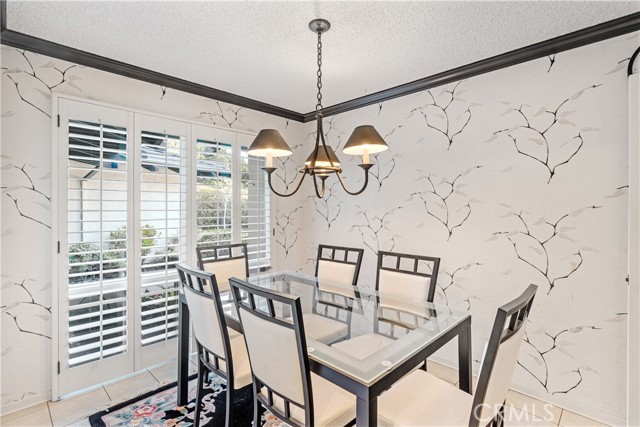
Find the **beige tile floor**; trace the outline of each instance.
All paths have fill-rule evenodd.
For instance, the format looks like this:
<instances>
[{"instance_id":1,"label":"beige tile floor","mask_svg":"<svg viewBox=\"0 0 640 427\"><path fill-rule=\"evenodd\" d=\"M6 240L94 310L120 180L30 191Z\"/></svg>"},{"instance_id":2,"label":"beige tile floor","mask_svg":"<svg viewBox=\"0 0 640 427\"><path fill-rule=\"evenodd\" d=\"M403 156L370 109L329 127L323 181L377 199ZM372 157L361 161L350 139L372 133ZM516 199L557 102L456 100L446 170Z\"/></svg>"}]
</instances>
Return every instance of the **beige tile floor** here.
<instances>
[{"instance_id":1,"label":"beige tile floor","mask_svg":"<svg viewBox=\"0 0 640 427\"><path fill-rule=\"evenodd\" d=\"M87 417L96 412L175 380L176 370L175 362L146 370L113 383L106 383L86 393L56 402L44 402L0 418L0 425L6 427L56 427L60 426L77 427L89 427ZM505 427L599 427L603 424L580 415L511 390L507 396L506 418ZM455 385L458 379L457 371L429 360L428 368L429 372ZM195 366L192 362L191 370L195 373Z\"/></svg>"}]
</instances>

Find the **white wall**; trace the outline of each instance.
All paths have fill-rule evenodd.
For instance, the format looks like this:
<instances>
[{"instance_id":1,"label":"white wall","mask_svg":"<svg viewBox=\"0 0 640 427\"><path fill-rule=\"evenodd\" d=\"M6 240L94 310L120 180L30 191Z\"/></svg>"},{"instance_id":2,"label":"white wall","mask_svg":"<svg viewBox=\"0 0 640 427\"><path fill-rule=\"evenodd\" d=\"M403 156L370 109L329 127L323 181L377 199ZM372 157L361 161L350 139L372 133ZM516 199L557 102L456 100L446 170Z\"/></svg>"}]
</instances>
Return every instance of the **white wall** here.
<instances>
[{"instance_id":1,"label":"white wall","mask_svg":"<svg viewBox=\"0 0 640 427\"><path fill-rule=\"evenodd\" d=\"M51 308L51 224L52 212L51 189L52 123L51 116L51 92L86 98L158 114L230 128L257 132L263 128L276 128L292 143L300 138L303 125L280 118L200 97L145 83L28 52L22 53L12 48L2 47L1 166L2 192L1 199L1 316L1 412L5 414L51 397ZM279 251L274 251L274 266L278 265Z\"/></svg>"},{"instance_id":2,"label":"white wall","mask_svg":"<svg viewBox=\"0 0 640 427\"><path fill-rule=\"evenodd\" d=\"M360 282L373 287L377 250L391 250L442 257L437 300L473 313L473 346L476 369L497 307L522 292L531 282L539 286L514 381L514 388L611 423L625 423L627 292L628 116L626 63L640 40L638 32L556 55L554 63L545 58L332 117L324 123L333 146L342 147L356 125L373 124L386 139L391 149L380 154L372 172L379 176L360 197L347 196L337 184L326 202L312 197L281 211L295 211L293 229L305 223L304 239L296 244L296 252L310 255L319 242L367 248ZM346 164L346 181L355 188L363 180L355 158ZM455 345L435 356L455 366ZM314 124L306 124L305 134L314 131ZM306 270L312 272L312 261L307 259ZM518 153L511 137L515 138L522 153ZM306 152L312 143L312 135L307 138ZM336 150L344 162L349 157Z\"/></svg>"}]
</instances>

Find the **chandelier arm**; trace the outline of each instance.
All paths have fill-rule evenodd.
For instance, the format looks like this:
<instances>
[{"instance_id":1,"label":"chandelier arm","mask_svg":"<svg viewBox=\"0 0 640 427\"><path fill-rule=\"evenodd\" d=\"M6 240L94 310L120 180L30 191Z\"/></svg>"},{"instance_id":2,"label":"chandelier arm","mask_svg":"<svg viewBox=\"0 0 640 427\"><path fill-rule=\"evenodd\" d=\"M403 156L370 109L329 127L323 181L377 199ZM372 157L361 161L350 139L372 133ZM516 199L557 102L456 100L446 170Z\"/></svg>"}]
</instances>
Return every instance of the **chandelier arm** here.
<instances>
[{"instance_id":1,"label":"chandelier arm","mask_svg":"<svg viewBox=\"0 0 640 427\"><path fill-rule=\"evenodd\" d=\"M314 173L313 177L314 189L316 194L318 198L323 198L325 194L326 187L325 185L326 177L322 177L321 179L322 183L322 191L319 191L317 183L316 175Z\"/></svg>"},{"instance_id":2,"label":"chandelier arm","mask_svg":"<svg viewBox=\"0 0 640 427\"><path fill-rule=\"evenodd\" d=\"M340 172L337 172L336 174L341 185L346 193L353 196L361 194L366 188L368 184L369 176L368 170L374 165L371 164L360 164L359 166L364 170L365 176L365 180L362 187L357 191L353 192L348 189L342 177Z\"/></svg>"},{"instance_id":3,"label":"chandelier arm","mask_svg":"<svg viewBox=\"0 0 640 427\"><path fill-rule=\"evenodd\" d=\"M275 170L275 168L261 168L266 171L268 175L268 185L272 192L278 196L283 197L289 197L295 194L300 189L301 185L305 178L307 174L308 173L302 173L302 176L299 181L295 188L291 193L287 194L281 193L275 190L272 184L271 176L272 174Z\"/></svg>"}]
</instances>

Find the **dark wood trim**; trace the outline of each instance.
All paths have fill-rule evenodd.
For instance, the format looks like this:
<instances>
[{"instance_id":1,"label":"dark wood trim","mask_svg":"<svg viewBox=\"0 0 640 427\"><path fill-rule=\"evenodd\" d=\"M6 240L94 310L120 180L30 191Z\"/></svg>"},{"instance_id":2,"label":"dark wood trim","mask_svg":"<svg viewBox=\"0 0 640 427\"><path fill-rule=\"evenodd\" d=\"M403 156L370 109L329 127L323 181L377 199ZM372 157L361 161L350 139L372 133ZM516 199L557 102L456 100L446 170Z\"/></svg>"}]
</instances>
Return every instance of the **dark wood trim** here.
<instances>
[{"instance_id":1,"label":"dark wood trim","mask_svg":"<svg viewBox=\"0 0 640 427\"><path fill-rule=\"evenodd\" d=\"M428 89L479 75L550 55L632 32L640 29L640 12L632 14L531 45L430 76L325 108L321 112L327 117ZM315 120L315 111L304 114L304 122L309 122Z\"/></svg>"},{"instance_id":2,"label":"dark wood trim","mask_svg":"<svg viewBox=\"0 0 640 427\"><path fill-rule=\"evenodd\" d=\"M636 49L630 58L627 70L627 75L629 76L633 74L633 65L635 61L640 53L640 47ZM627 280L628 282L628 277Z\"/></svg>"},{"instance_id":3,"label":"dark wood trim","mask_svg":"<svg viewBox=\"0 0 640 427\"><path fill-rule=\"evenodd\" d=\"M640 30L640 11L632 14L508 52L381 91L324 108L322 112L325 117L331 116L464 79L472 77L525 62ZM7 0L0 0L0 26L1 31L0 42L5 45L23 49L108 72L216 100L296 121L304 123L314 121L316 112L312 111L304 114L174 77L69 47L8 29L6 16Z\"/></svg>"},{"instance_id":4,"label":"dark wood trim","mask_svg":"<svg viewBox=\"0 0 640 427\"><path fill-rule=\"evenodd\" d=\"M7 27L7 1L5 0L0 0L0 33L4 33L6 31Z\"/></svg>"},{"instance_id":5,"label":"dark wood trim","mask_svg":"<svg viewBox=\"0 0 640 427\"><path fill-rule=\"evenodd\" d=\"M11 30L5 29L1 34L1 44L26 50L104 71L162 86L176 90L193 94L269 114L300 122L303 118L303 114L248 98L157 72L59 44Z\"/></svg>"}]
</instances>

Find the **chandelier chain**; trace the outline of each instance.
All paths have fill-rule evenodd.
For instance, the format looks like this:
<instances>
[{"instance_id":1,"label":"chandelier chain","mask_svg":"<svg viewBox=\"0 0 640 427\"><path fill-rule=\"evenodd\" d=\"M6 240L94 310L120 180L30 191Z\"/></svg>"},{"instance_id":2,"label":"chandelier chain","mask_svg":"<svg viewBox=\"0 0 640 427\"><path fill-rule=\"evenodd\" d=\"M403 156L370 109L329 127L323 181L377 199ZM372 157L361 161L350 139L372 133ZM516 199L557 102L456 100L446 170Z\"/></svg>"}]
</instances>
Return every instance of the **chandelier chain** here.
<instances>
[{"instance_id":1,"label":"chandelier chain","mask_svg":"<svg viewBox=\"0 0 640 427\"><path fill-rule=\"evenodd\" d=\"M316 111L320 111L322 108L322 95L321 91L322 87L322 72L321 68L322 64L322 41L321 39L322 31L318 31L317 56L317 63L318 67L317 74L317 90L318 88L317 98Z\"/></svg>"}]
</instances>

